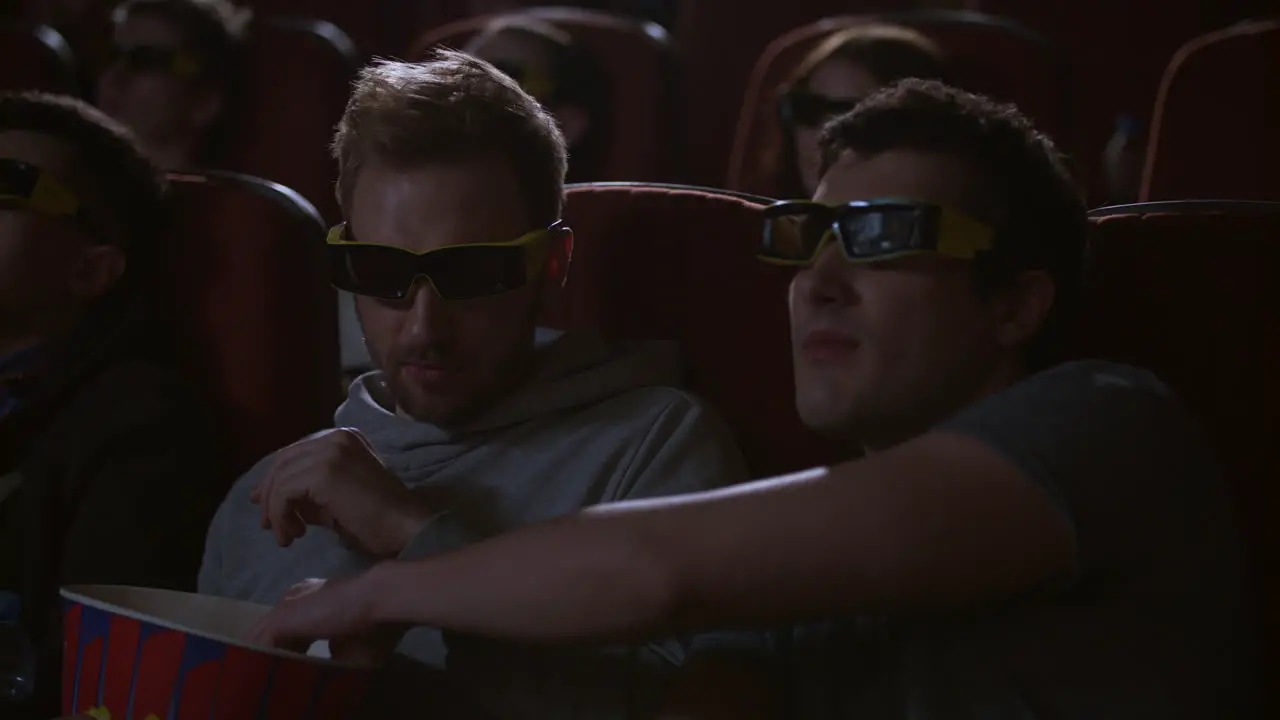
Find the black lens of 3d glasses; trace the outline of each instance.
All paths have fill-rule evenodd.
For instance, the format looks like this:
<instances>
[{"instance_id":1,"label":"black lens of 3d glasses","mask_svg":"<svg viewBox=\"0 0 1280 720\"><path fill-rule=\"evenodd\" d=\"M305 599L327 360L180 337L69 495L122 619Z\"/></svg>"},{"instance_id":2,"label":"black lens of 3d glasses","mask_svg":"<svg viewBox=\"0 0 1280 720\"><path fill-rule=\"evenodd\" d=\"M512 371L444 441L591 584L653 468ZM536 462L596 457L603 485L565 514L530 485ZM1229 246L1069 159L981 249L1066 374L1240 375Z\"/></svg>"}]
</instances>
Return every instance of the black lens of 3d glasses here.
<instances>
[{"instance_id":1,"label":"black lens of 3d glasses","mask_svg":"<svg viewBox=\"0 0 1280 720\"><path fill-rule=\"evenodd\" d=\"M527 281L526 248L519 246L457 246L445 248L423 255L388 246L352 244L329 244L328 248L331 262L332 281L335 287L355 294L391 300L405 299L418 278L425 277L441 297L447 300L461 300L498 294L523 286Z\"/></svg>"},{"instance_id":2,"label":"black lens of 3d glasses","mask_svg":"<svg viewBox=\"0 0 1280 720\"><path fill-rule=\"evenodd\" d=\"M21 161L9 159L0 159L0 195L27 198L31 198L42 171L37 166Z\"/></svg>"}]
</instances>

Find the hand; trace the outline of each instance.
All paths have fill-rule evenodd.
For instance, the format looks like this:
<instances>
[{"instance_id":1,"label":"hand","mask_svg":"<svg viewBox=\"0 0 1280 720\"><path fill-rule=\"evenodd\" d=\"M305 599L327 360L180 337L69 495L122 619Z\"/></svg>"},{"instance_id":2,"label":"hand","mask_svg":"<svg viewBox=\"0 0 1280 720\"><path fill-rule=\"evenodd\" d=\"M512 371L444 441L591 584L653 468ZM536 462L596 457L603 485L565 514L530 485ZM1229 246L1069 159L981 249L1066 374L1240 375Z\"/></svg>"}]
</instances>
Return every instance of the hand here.
<instances>
[{"instance_id":1,"label":"hand","mask_svg":"<svg viewBox=\"0 0 1280 720\"><path fill-rule=\"evenodd\" d=\"M382 627L375 623L372 596L363 577L331 581L312 579L293 586L280 604L268 613L254 628L249 639L256 644L304 653L317 640L328 640L331 656L336 660L373 666L379 665L390 656L407 628Z\"/></svg>"},{"instance_id":2,"label":"hand","mask_svg":"<svg viewBox=\"0 0 1280 720\"><path fill-rule=\"evenodd\" d=\"M272 530L281 546L287 546L305 534L309 525L327 527L356 548L377 557L396 557L421 529L432 513L423 500L387 469L364 437L356 429L342 428L317 433L281 450L271 467L249 497L262 508L262 528Z\"/></svg>"}]
</instances>

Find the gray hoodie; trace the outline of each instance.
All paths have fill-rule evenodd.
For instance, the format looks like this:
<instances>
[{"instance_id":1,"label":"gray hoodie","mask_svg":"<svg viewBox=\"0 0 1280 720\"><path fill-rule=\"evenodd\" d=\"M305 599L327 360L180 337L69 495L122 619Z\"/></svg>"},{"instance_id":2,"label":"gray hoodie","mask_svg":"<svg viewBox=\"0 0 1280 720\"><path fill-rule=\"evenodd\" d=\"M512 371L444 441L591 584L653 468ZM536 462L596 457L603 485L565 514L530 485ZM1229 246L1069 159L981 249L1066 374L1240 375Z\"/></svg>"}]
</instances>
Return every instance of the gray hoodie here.
<instances>
[{"instance_id":1,"label":"gray hoodie","mask_svg":"<svg viewBox=\"0 0 1280 720\"><path fill-rule=\"evenodd\" d=\"M661 344L611 346L592 334L540 332L539 367L528 382L505 402L463 428L447 429L398 417L393 412L379 371L358 378L335 417L336 426L361 429L392 472L443 510L410 544L402 558L422 557L457 548L525 524L559 517L585 506L631 498L664 496L702 490L746 479L745 466L728 429L715 414L690 395L678 389L679 363L674 347ZM315 528L286 549L278 547L271 533L260 528L260 511L248 498L273 458L263 459L235 484L211 524L199 580L199 592L271 604L278 602L290 586L306 578L347 576L370 568L376 560L346 546L330 531ZM399 650L428 666L443 667L447 653L438 631L421 627L409 633ZM495 661L484 663L496 684L529 676L522 666L532 663L546 670L547 658L515 660L523 654L512 647L508 663L501 662L504 652L482 654ZM653 646L643 655L677 666L684 658L684 644L674 641Z\"/></svg>"}]
</instances>

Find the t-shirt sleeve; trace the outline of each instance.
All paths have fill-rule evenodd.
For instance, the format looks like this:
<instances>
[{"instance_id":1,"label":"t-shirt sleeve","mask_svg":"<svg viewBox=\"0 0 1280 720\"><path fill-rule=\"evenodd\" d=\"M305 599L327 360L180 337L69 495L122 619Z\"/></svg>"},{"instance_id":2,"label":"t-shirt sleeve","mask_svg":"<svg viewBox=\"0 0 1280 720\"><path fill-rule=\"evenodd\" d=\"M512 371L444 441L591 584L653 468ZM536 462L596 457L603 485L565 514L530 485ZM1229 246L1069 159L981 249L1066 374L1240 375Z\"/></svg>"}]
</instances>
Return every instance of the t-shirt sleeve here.
<instances>
[{"instance_id":1,"label":"t-shirt sleeve","mask_svg":"<svg viewBox=\"0 0 1280 720\"><path fill-rule=\"evenodd\" d=\"M1097 361L1069 363L1039 374L975 404L934 429L972 437L994 449L1020 469L1026 479L1040 487L1072 526L1077 550L1077 573L1130 566L1178 531L1198 505L1220 489L1219 475L1201 434L1169 390L1150 373L1131 367Z\"/></svg>"}]
</instances>

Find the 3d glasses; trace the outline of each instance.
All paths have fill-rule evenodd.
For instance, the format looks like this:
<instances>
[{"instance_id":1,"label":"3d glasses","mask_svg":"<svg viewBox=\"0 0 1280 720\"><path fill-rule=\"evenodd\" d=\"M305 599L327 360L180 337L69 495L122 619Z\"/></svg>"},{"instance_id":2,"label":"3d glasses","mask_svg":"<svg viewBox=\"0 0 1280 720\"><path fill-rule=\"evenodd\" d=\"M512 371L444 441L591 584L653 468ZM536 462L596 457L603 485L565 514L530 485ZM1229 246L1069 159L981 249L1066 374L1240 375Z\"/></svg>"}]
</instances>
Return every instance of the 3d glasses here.
<instances>
[{"instance_id":1,"label":"3d glasses","mask_svg":"<svg viewBox=\"0 0 1280 720\"><path fill-rule=\"evenodd\" d=\"M80 201L74 192L37 166L23 161L11 158L0 158L0 206L16 206L26 210L48 216L78 221L85 219Z\"/></svg>"},{"instance_id":2,"label":"3d glasses","mask_svg":"<svg viewBox=\"0 0 1280 720\"><path fill-rule=\"evenodd\" d=\"M993 249L994 230L984 223L939 205L903 199L875 199L834 206L808 201L784 201L775 203L764 210L765 222L763 244L758 257L768 263L787 266L806 266L812 263L830 240L838 242L846 257L853 262L872 262L925 253L933 253L957 259L973 259L978 253Z\"/></svg>"},{"instance_id":3,"label":"3d glasses","mask_svg":"<svg viewBox=\"0 0 1280 720\"><path fill-rule=\"evenodd\" d=\"M554 101L556 88L556 83L550 75L529 67L522 67L514 64L498 62L494 66L504 74L516 81L525 92L544 104Z\"/></svg>"},{"instance_id":4,"label":"3d glasses","mask_svg":"<svg viewBox=\"0 0 1280 720\"><path fill-rule=\"evenodd\" d=\"M108 57L108 65L120 63L129 70L140 73L171 73L186 77L194 77L203 71L203 63L194 55L180 49L149 45L134 45L132 46L116 46L112 48Z\"/></svg>"},{"instance_id":5,"label":"3d glasses","mask_svg":"<svg viewBox=\"0 0 1280 720\"><path fill-rule=\"evenodd\" d=\"M510 242L449 245L422 252L416 252L393 246L359 242L352 237L347 222L330 229L327 243L331 266L331 283L338 289L360 295L389 300L406 299L419 279L425 279L444 300L456 301L500 294L523 286L542 272L550 252L550 242L563 242L566 257L572 253L572 230L558 221L547 228L532 231Z\"/></svg>"},{"instance_id":6,"label":"3d glasses","mask_svg":"<svg viewBox=\"0 0 1280 720\"><path fill-rule=\"evenodd\" d=\"M860 99L834 99L801 89L793 89L779 97L779 111L784 126L815 128L821 126L831 119L855 109Z\"/></svg>"}]
</instances>

